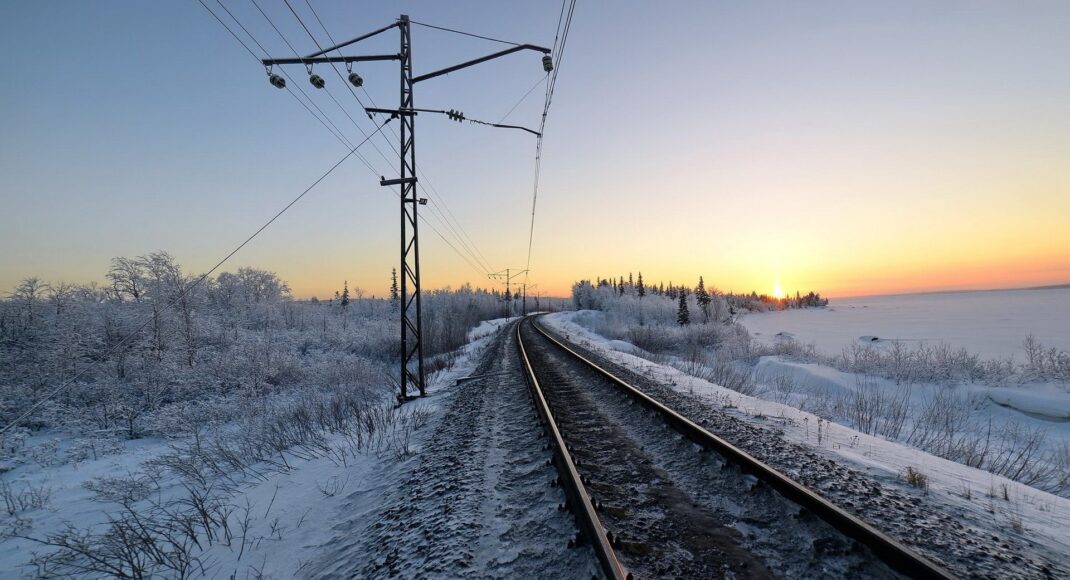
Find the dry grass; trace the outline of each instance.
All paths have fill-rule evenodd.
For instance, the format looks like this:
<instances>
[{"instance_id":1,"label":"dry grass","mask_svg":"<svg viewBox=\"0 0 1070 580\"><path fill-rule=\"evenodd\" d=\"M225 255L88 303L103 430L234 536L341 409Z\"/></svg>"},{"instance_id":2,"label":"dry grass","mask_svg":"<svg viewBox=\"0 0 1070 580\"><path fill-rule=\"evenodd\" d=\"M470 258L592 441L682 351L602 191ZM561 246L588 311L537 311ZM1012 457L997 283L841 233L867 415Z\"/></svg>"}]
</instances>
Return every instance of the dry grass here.
<instances>
[{"instance_id":1,"label":"dry grass","mask_svg":"<svg viewBox=\"0 0 1070 580\"><path fill-rule=\"evenodd\" d=\"M900 475L900 480L916 488L928 491L929 482L928 476L909 465Z\"/></svg>"}]
</instances>

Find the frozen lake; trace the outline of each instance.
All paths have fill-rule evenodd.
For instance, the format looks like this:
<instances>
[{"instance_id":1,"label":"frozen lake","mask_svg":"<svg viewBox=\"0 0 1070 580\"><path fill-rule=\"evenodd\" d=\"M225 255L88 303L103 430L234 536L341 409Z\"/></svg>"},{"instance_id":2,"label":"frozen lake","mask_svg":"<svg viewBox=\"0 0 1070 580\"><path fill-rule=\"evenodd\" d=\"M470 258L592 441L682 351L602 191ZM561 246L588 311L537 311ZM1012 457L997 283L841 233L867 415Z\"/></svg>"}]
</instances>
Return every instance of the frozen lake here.
<instances>
[{"instance_id":1,"label":"frozen lake","mask_svg":"<svg viewBox=\"0 0 1070 580\"><path fill-rule=\"evenodd\" d=\"M831 300L828 309L792 310L745 315L741 321L757 340L771 341L778 332L789 332L800 342L813 342L824 354L835 354L851 342L866 336L909 341L945 342L957 347L963 347L986 358L1003 358L1013 355L1018 362L1023 359L1022 340L1031 333L1044 345L1070 351L1070 289L1045 290L1016 290L863 297Z\"/></svg>"}]
</instances>

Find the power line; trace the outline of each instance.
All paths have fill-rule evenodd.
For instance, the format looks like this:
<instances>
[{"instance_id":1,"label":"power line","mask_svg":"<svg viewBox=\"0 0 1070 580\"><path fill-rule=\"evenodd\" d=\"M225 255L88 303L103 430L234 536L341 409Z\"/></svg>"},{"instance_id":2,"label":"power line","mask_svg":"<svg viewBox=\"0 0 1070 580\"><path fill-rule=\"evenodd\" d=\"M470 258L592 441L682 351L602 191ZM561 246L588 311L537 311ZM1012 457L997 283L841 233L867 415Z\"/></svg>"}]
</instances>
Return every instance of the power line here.
<instances>
[{"instance_id":1,"label":"power line","mask_svg":"<svg viewBox=\"0 0 1070 580\"><path fill-rule=\"evenodd\" d=\"M402 204L402 242L401 295L402 309L401 314L400 401L407 400L407 383L418 385L421 397L426 395L423 348L421 339L422 329L418 239L418 220L417 207L427 202L417 196L416 175L406 176L405 167L415 168L415 154L411 140L400 139L402 143L402 151L399 155L402 165L399 179L381 180L381 185L398 184L402 186L398 196ZM413 78L411 72L411 43L409 18L402 14L396 24L384 27L372 35L397 26L401 34L401 51L396 58L401 62L402 88L400 109L413 108L412 93ZM423 222L469 265L478 270L447 238L424 217ZM254 4L288 46L293 47L258 4L253 0ZM330 58L321 58L305 60L294 50L298 62L308 62L310 75L312 62L332 62ZM401 115L402 136L407 128L410 133L414 130L412 119ZM260 64L266 65L270 74L271 66L283 63L276 59L265 58L260 60ZM414 290L411 298L407 298L406 281L412 281ZM383 123L373 134L367 135L362 144L370 141L387 123ZM263 48L251 33L231 14L253 41ZM323 89L323 80L313 76L313 85ZM236 39L241 40L222 20L216 17ZM407 235L406 223L412 223L412 236ZM415 375L410 367L414 360L419 370ZM547 50L526 45L517 49ZM302 27L312 36L314 43L319 44L302 21ZM286 86L273 77L270 84ZM374 173L372 166L361 156L361 160ZM347 117L363 132L352 117L347 113ZM469 66L475 63L463 63L454 68ZM415 264L410 264L410 255L415 256ZM333 99L345 113L346 111L337 100ZM412 333L411 345L406 332ZM288 2L287 3L300 22L299 17ZM254 58L255 54L241 43ZM321 47L320 56L325 53ZM415 316L409 316L414 309ZM330 120L324 113L324 119Z\"/></svg>"},{"instance_id":2,"label":"power line","mask_svg":"<svg viewBox=\"0 0 1070 580\"><path fill-rule=\"evenodd\" d=\"M300 87L299 89L304 96L311 102L327 121L326 123L317 116L313 114L325 126L344 146L351 147L351 143L344 135L340 128L327 117L326 113L322 111ZM296 50L292 44L259 5L255 0L251 0L252 2L280 37L287 46L299 57L301 56ZM432 224L428 222L426 218L423 218L423 222L431 228L433 232L437 235L467 263L472 266L472 262L457 249L455 245L447 240L445 236ZM242 29L264 52L265 56L268 54L266 50L260 42L256 40L255 36L250 32L248 30L227 8L220 3L220 4ZM327 91L329 95L336 104L346 115L358 130L366 137L371 138L368 134L348 113L338 100L333 95L330 91ZM376 170L364 156L358 153L357 156L373 175L377 176L382 174ZM439 220L448 227L450 227L448 221L432 213L432 216ZM478 267L474 269L481 275L485 275L489 270L489 268L483 267L482 273ZM375 143L373 140L371 143L373 147L379 152L382 157L386 160L385 156ZM259 63L260 60L243 42L242 44ZM285 69L282 69L284 73L291 82L291 83L295 83L291 76L285 72ZM228 32L229 30L233 36L241 42L240 38L228 28ZM461 241L463 248L463 240L454 231L454 235ZM302 25L311 37L311 32L305 27L303 22L301 22ZM395 193L395 194L400 196L400 193L395 188L391 188ZM313 40L322 51L322 48L313 36ZM299 98L298 100L308 110L308 106L303 103ZM338 75L342 79L340 72L335 69L335 71ZM353 93L354 97L360 102L359 98ZM291 7L287 1L287 5L293 10L292 5ZM300 23L300 17L298 15L298 19ZM377 130L374 134L379 134ZM220 20L217 16L216 20ZM310 109L309 113L313 113ZM331 125L328 127L327 124L328 123ZM297 16L296 11L294 16ZM332 62L332 69L334 66ZM214 12L212 16L215 16ZM471 250L469 250L470 254Z\"/></svg>"},{"instance_id":3,"label":"power line","mask_svg":"<svg viewBox=\"0 0 1070 580\"><path fill-rule=\"evenodd\" d=\"M348 147L350 147L352 143L346 143L340 133L336 131L337 127L333 129L321 118L287 86L286 88L289 93L311 115L329 131L338 140ZM241 45L258 63L260 60L252 50L237 34L230 26L226 23L209 7L205 4L203 0L197 0ZM217 1L220 6L263 51L263 47L222 3ZM283 71L290 80L293 84L293 79Z\"/></svg>"},{"instance_id":4,"label":"power line","mask_svg":"<svg viewBox=\"0 0 1070 580\"><path fill-rule=\"evenodd\" d=\"M457 224L457 228L448 220L445 215L440 216L435 216L440 218L441 223L451 232L464 250L468 253L471 258L477 262L484 271L484 274L488 273L490 270L484 257L482 261L480 259L482 255L475 247L474 243L471 243L470 237L467 243L466 241L467 233L464 231L464 236L460 235L463 230L455 216L453 218ZM289 0L284 0L284 2L293 15L294 16L321 53L325 52L322 46L298 13ZM353 89L338 69L336 63L330 63L332 68L338 77L348 89L352 95L362 107L365 107L363 103L353 90ZM357 129L363 133L365 132L350 114L345 109L338 100L334 96L328 89L328 94L336 104L350 120ZM321 26L332 44L336 44L329 32L324 25L322 21L316 13L309 0L306 0L306 3ZM373 146L389 165L389 161L386 157L373 141ZM443 206L448 213L452 216L452 212L446 204L443 197ZM437 208L437 203L435 200L435 196L428 196L436 206L436 209L440 212L442 210ZM397 151L393 144L388 141L388 142L397 154ZM336 49L339 55L341 55L341 51ZM448 244L452 247L456 250L453 244ZM457 231L461 228L461 232Z\"/></svg>"},{"instance_id":5,"label":"power line","mask_svg":"<svg viewBox=\"0 0 1070 580\"><path fill-rule=\"evenodd\" d=\"M344 136L339 128L332 122L330 126L326 123L318 116L295 94L291 91L288 92L314 117L337 139L348 148L352 145ZM443 235L441 231L428 221L426 217L421 216L424 223L438 236L456 253L481 276L482 276L491 270L484 265L481 272L479 267L474 266L470 260L462 253ZM198 0L212 15L251 55L259 64L262 60L244 43L238 35L209 8L200 0ZM268 53L262 44L256 38L226 6L219 2L220 6L264 53L266 57ZM364 156L357 152L356 156L368 169L373 175L377 176L381 175ZM349 115L338 101L334 99L332 93L331 97L335 102L347 115L353 124L366 137L370 137L366 131ZM448 226L448 221L433 211L430 215L444 224ZM389 164L389 162L385 156L373 140L370 142L372 146ZM292 45L287 41L277 27L272 23L273 27L280 36L283 36L283 40L293 49ZM311 102L311 98L302 90L298 87L302 94ZM400 196L400 193L395 187L390 188L396 195ZM283 70L282 72L290 79L291 83L295 81ZM270 19L261 10L261 12L270 23ZM353 96L360 102L359 98L354 94ZM326 116L317 106L318 110ZM372 134L379 134L378 130L377 132ZM334 129L330 129L333 125Z\"/></svg>"},{"instance_id":6,"label":"power line","mask_svg":"<svg viewBox=\"0 0 1070 580\"><path fill-rule=\"evenodd\" d=\"M548 80L549 75L544 75L539 78L517 102L510 108L508 112L499 119L497 123L503 123L533 92L539 85Z\"/></svg>"},{"instance_id":7,"label":"power line","mask_svg":"<svg viewBox=\"0 0 1070 580\"><path fill-rule=\"evenodd\" d=\"M324 173L266 222L213 266L210 270L191 283L176 297L161 310L161 314L169 311L187 296L232 257L241 250L319 184L347 159L356 152L357 148L367 143L371 135L350 150ZM37 402L11 422L0 429L0 435L4 434L33 413L51 399L68 388L104 359L97 359ZM116 351L128 343L151 323L159 314L145 318L146 320L106 352L106 358L110 358ZM390 121L389 117L374 132L378 133Z\"/></svg>"},{"instance_id":8,"label":"power line","mask_svg":"<svg viewBox=\"0 0 1070 580\"><path fill-rule=\"evenodd\" d=\"M337 126L316 104L283 68L281 73L291 82L285 88L300 104L338 140L347 148L351 148L352 144ZM265 56L268 54L267 50L233 13L219 0L216 2L261 50ZM256 56L253 52L226 23L221 20L202 0L197 0L204 6L231 34L253 57L260 64L261 58ZM296 86L299 91L308 103L304 101L291 89L290 85ZM310 104L318 110L319 114L313 112L309 105Z\"/></svg>"},{"instance_id":9,"label":"power line","mask_svg":"<svg viewBox=\"0 0 1070 580\"><path fill-rule=\"evenodd\" d=\"M541 164L546 121L557 80L565 54L565 48L573 17L576 0L571 0L565 17L565 5L569 0L563 0L554 41L553 50L557 62L552 73L547 75L549 79L547 83L543 110L537 140L531 215L529 229L529 240L525 270L530 270L536 207L541 173ZM525 285L528 278L525 273Z\"/></svg>"},{"instance_id":10,"label":"power line","mask_svg":"<svg viewBox=\"0 0 1070 580\"><path fill-rule=\"evenodd\" d=\"M280 67L280 69L283 73L298 89L305 97L338 133L341 137L341 141L348 147L352 145L341 130L329 117L293 79L286 71L285 69ZM286 37L267 14L260 6L257 0L250 0L252 3L287 46L288 46L298 59L300 55ZM242 27L265 53L268 57L268 52L242 25ZM237 21L237 20L228 10L228 14ZM221 0L216 1L222 6Z\"/></svg>"},{"instance_id":11,"label":"power line","mask_svg":"<svg viewBox=\"0 0 1070 580\"><path fill-rule=\"evenodd\" d=\"M460 223L459 219L455 216L444 198L435 188L424 172L418 168L418 173L427 183L435 195L428 195L426 188L420 183L416 184L431 201L435 207L430 209L433 215L437 212L443 215L437 216L442 224L450 231L460 245L477 264L484 270L483 274L489 273L490 267L485 257ZM321 53L326 52L289 0L284 0L286 5ZM365 108L364 104L338 69L336 63L330 63L333 70L361 107ZM337 44L309 0L304 0L333 46ZM343 111L358 130L364 133L363 129L334 97L328 89L328 94ZM389 165L390 162L379 147L373 142L373 147ZM394 153L399 154L395 146L391 141L387 141ZM374 107L374 102L365 90L366 94ZM440 207L436 198L442 198L442 203ZM341 56L340 50L335 50Z\"/></svg>"}]
</instances>

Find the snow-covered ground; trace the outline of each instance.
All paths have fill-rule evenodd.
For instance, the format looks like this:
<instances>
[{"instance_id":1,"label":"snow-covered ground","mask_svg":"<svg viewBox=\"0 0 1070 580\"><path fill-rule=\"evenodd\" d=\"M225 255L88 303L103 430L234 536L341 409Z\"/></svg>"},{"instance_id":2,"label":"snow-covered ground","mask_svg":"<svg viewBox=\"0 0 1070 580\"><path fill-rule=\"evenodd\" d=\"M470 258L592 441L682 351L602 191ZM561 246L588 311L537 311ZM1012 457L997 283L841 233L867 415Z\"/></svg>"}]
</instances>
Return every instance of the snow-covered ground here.
<instances>
[{"instance_id":1,"label":"snow-covered ground","mask_svg":"<svg viewBox=\"0 0 1070 580\"><path fill-rule=\"evenodd\" d=\"M835 358L837 353L869 348L887 355L893 347L906 346L901 352L907 354L926 345L947 345L950 352L976 353L981 361L1014 360L1008 372L981 372L978 376L936 381L894 381L877 376L846 373L826 366L779 356L763 356L756 366L758 376L791 378L792 393L768 393L776 400L814 411L814 400L854 396L860 388L877 389L880 393L904 396L916 410L941 397L955 399L954 405L968 412L962 417L961 430L975 432L978 439L990 439L1006 447L1009 453L1034 453L1063 473L1061 494L1066 495L1070 453L1070 385L1064 375L1035 376L1030 370L1023 339L1030 335L1048 350L1065 351L1070 345L1070 289L1052 289L889 296L835 300L826 308L747 314L740 319L756 340L772 345L789 338L797 342L815 344L819 354ZM1058 489L1054 486L1036 482L1041 488ZM1017 467L1003 471L1007 475L1017 471Z\"/></svg>"},{"instance_id":2,"label":"snow-covered ground","mask_svg":"<svg viewBox=\"0 0 1070 580\"><path fill-rule=\"evenodd\" d=\"M1070 289L1048 289L901 295L833 299L827 308L810 308L747 314L740 320L756 339L772 343L779 333L789 333L799 342L815 344L820 351L835 356L845 346L864 337L912 342L947 343L957 348L964 348L985 358L1005 358L1012 356L1022 362L1022 341L1031 333L1044 345L1070 351Z\"/></svg>"},{"instance_id":3,"label":"snow-covered ground","mask_svg":"<svg viewBox=\"0 0 1070 580\"><path fill-rule=\"evenodd\" d=\"M1070 557L1070 499L1054 495L991 473L940 458L903 444L860 432L784 403L746 395L689 375L671 366L658 364L634 354L635 348L626 342L606 339L576 322L591 312L567 312L544 317L546 323L571 339L580 341L612 361L682 392L694 394L712 407L749 422L782 431L788 440L807 446L888 484L909 488L903 480L908 468L927 477L927 501L936 502L972 525L1001 536L1010 535L1039 546L1065 564ZM855 376L818 365L793 364L768 357L760 365L775 366L777 371L793 373L809 384L831 389L855 389ZM1070 435L1065 424L1055 424L1060 433ZM820 316L824 313L803 312L804 316ZM772 318L782 313L761 316ZM798 402L788 397L786 403Z\"/></svg>"},{"instance_id":4,"label":"snow-covered ground","mask_svg":"<svg viewBox=\"0 0 1070 580\"><path fill-rule=\"evenodd\" d=\"M223 485L208 484L216 498L228 506L225 526L215 525L211 537L201 529L200 547L192 550L194 575L214 577L301 577L303 567L323 556L325 546L334 540L334 524L352 520L354 509L374 513L387 496L385 492L397 486L411 461L426 445L426 427L415 431L407 453L375 452L369 448L341 459L337 453L284 455L285 466L268 466ZM0 480L12 499L24 498L29 506L0 512L0 577L35 576L35 568L26 565L34 554L55 550L36 541L55 536L69 526L101 533L108 522L122 516L122 506L90 488L116 493L118 479L145 484L145 497L131 505L142 509L147 502L187 497L182 480L151 465L151 460L169 452L174 442L152 437L133 441L103 440L87 451L85 441L46 432L29 438L24 445L33 460L7 466ZM459 377L470 374L498 329L509 320L486 321L469 333L470 341L450 369L438 375L427 396L402 407L408 412L436 413ZM330 437L329 444L344 446L338 435Z\"/></svg>"}]
</instances>

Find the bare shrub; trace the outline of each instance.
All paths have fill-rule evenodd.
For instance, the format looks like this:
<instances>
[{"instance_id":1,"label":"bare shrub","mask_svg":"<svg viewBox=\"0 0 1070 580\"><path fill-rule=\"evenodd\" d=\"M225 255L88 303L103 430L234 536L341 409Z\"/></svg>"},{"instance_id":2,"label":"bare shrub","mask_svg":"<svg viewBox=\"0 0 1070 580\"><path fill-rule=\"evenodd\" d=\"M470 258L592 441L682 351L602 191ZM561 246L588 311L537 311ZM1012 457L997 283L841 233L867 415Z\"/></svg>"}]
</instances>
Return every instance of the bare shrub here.
<instances>
[{"instance_id":1,"label":"bare shrub","mask_svg":"<svg viewBox=\"0 0 1070 580\"><path fill-rule=\"evenodd\" d=\"M222 502L204 506L208 511L205 518L195 511L183 510L182 502L189 502L187 497L174 502L156 503L144 509L136 509L130 505L124 505L110 518L105 530L99 533L71 525L43 538L17 536L50 548L47 552L33 554L30 563L41 577L98 576L125 578L171 577L184 579L207 572L196 554L206 546L202 543L217 537L221 524L225 519Z\"/></svg>"},{"instance_id":2,"label":"bare shrub","mask_svg":"<svg viewBox=\"0 0 1070 580\"><path fill-rule=\"evenodd\" d=\"M856 387L849 398L849 412L851 420L857 430L867 434L875 433L883 402L883 392L863 375L858 375L856 379Z\"/></svg>"},{"instance_id":3,"label":"bare shrub","mask_svg":"<svg viewBox=\"0 0 1070 580\"><path fill-rule=\"evenodd\" d=\"M68 447L65 453L67 460L76 463L88 460L96 460L105 456L121 453L124 449L123 444L114 438L106 437L89 437L77 440Z\"/></svg>"},{"instance_id":4,"label":"bare shrub","mask_svg":"<svg viewBox=\"0 0 1070 580\"><path fill-rule=\"evenodd\" d=\"M931 396L916 411L912 427L907 439L911 445L943 457L955 456L963 437L967 437L967 430L971 420L972 404L967 395L958 393L950 388L936 389Z\"/></svg>"},{"instance_id":5,"label":"bare shrub","mask_svg":"<svg viewBox=\"0 0 1070 580\"><path fill-rule=\"evenodd\" d=\"M751 376L750 372L734 363L721 361L696 345L691 345L685 357L681 359L667 354L646 354L645 358L653 362L673 367L689 375L726 388L751 396L757 395L759 388Z\"/></svg>"},{"instance_id":6,"label":"bare shrub","mask_svg":"<svg viewBox=\"0 0 1070 580\"><path fill-rule=\"evenodd\" d=\"M902 432L911 409L910 400L910 391L908 387L899 387L894 393L886 394L883 403L881 418L878 428L877 433L891 440L898 440Z\"/></svg>"},{"instance_id":7,"label":"bare shrub","mask_svg":"<svg viewBox=\"0 0 1070 580\"><path fill-rule=\"evenodd\" d=\"M709 369L709 381L713 383L749 396L755 396L759 393L759 388L756 382L752 379L750 374L737 368L736 365L729 362L717 362Z\"/></svg>"},{"instance_id":8,"label":"bare shrub","mask_svg":"<svg viewBox=\"0 0 1070 580\"><path fill-rule=\"evenodd\" d=\"M904 427L909 410L909 390L903 386L891 392L877 384L873 378L865 375L857 375L855 390L848 396L845 404L849 419L856 429L866 434L880 435L893 440L898 439Z\"/></svg>"},{"instance_id":9,"label":"bare shrub","mask_svg":"<svg viewBox=\"0 0 1070 580\"><path fill-rule=\"evenodd\" d=\"M110 477L106 476L83 482L82 487L94 493L96 500L125 504L131 504L145 499L159 489L158 481L154 478L144 474L121 477Z\"/></svg>"},{"instance_id":10,"label":"bare shrub","mask_svg":"<svg viewBox=\"0 0 1070 580\"><path fill-rule=\"evenodd\" d=\"M12 516L28 510L43 508L47 506L51 499L52 489L43 483L35 486L30 482L26 482L19 490L15 485L5 480L0 480L0 497L8 514Z\"/></svg>"},{"instance_id":11,"label":"bare shrub","mask_svg":"<svg viewBox=\"0 0 1070 580\"><path fill-rule=\"evenodd\" d=\"M348 475L344 480L338 476L332 476L322 483L316 481L317 489L326 497L333 497L344 489L348 483L349 480Z\"/></svg>"},{"instance_id":12,"label":"bare shrub","mask_svg":"<svg viewBox=\"0 0 1070 580\"><path fill-rule=\"evenodd\" d=\"M784 404L788 404L792 402L793 396L799 388L799 384L792 376L786 375L777 375L773 377L772 383L771 398L775 401Z\"/></svg>"}]
</instances>

